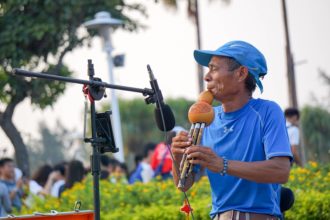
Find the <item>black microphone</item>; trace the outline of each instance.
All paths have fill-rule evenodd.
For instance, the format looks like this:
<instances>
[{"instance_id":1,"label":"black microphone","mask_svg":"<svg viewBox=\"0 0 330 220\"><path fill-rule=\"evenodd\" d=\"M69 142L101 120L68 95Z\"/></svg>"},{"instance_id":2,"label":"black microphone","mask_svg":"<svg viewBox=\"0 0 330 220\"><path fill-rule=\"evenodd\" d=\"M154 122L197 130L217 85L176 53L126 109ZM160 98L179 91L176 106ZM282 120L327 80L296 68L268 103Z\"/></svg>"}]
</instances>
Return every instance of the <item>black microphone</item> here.
<instances>
[{"instance_id":1,"label":"black microphone","mask_svg":"<svg viewBox=\"0 0 330 220\"><path fill-rule=\"evenodd\" d=\"M173 113L171 109L168 105L164 103L162 93L160 89L149 64L147 67L150 79L150 84L155 94L154 93L156 100L156 107L154 112L156 123L158 127L161 131L169 131L173 129L175 125L175 119Z\"/></svg>"}]
</instances>

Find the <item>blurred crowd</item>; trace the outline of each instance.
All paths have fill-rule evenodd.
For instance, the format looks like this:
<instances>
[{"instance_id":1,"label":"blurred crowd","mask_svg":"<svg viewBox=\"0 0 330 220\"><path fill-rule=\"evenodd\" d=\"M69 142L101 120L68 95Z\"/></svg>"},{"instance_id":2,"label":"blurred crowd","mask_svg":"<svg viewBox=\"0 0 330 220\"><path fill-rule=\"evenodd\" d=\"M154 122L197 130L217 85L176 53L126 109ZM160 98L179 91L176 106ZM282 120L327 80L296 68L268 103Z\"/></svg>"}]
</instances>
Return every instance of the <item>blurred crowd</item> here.
<instances>
[{"instance_id":1,"label":"blurred crowd","mask_svg":"<svg viewBox=\"0 0 330 220\"><path fill-rule=\"evenodd\" d=\"M77 182L81 182L90 172L90 167L84 167L83 163L78 160L64 161L52 166L48 164L39 167L29 178L16 167L13 159L9 158L0 158L0 216L6 216L14 210L20 211L23 205L29 206L33 200L34 196L38 196L42 198L49 196L60 198L62 193L66 190L71 188ZM101 155L100 160L101 169L100 174L100 179L108 181L112 183L131 184L138 182L146 183L157 177L160 179L172 178L172 160L169 148L172 138L183 128L177 127L172 131L167 133L167 141L158 143L148 143L143 146L142 155L135 155L135 168L129 173L128 169L126 164L104 154Z\"/></svg>"}]
</instances>

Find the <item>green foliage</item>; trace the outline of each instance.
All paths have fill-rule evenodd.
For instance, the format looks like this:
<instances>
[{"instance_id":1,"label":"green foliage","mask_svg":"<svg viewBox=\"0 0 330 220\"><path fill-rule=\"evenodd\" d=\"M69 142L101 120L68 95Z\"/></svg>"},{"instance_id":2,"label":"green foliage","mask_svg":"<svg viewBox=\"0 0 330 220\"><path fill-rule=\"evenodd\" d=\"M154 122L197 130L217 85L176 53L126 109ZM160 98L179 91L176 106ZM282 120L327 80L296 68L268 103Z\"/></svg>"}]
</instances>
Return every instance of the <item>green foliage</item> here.
<instances>
[{"instance_id":1,"label":"green foliage","mask_svg":"<svg viewBox=\"0 0 330 220\"><path fill-rule=\"evenodd\" d=\"M303 133L306 149L308 159L328 163L326 162L330 162L330 135L329 137L330 131L330 112L325 109L321 107L315 107L307 106L302 109L301 123L303 129Z\"/></svg>"},{"instance_id":2,"label":"green foliage","mask_svg":"<svg viewBox=\"0 0 330 220\"><path fill-rule=\"evenodd\" d=\"M142 146L148 142L156 142L164 141L164 135L157 127L154 117L154 113L155 105L146 105L142 98L137 98L130 100L119 100L119 105L121 117L121 122L123 137L124 144L126 151L137 153L141 153L143 151ZM180 97L179 99L169 99L165 101L171 108L175 116L176 124L182 126L187 129L190 127L187 117L188 110L193 102ZM109 105L103 107L104 110L109 109Z\"/></svg>"},{"instance_id":3,"label":"green foliage","mask_svg":"<svg viewBox=\"0 0 330 220\"><path fill-rule=\"evenodd\" d=\"M65 128L61 122L57 121L55 130L50 129L44 122L39 122L39 127L40 139L36 139L32 138L27 141L27 145L31 167L30 166L32 173L40 167L46 163L50 165L54 165L62 161L68 161L78 156L80 159L84 158L88 158L90 146L86 144L81 143L83 140L77 140L73 137L74 131Z\"/></svg>"},{"instance_id":4,"label":"green foliage","mask_svg":"<svg viewBox=\"0 0 330 220\"><path fill-rule=\"evenodd\" d=\"M67 53L89 41L97 32L92 30L89 35L80 33L79 29L85 21L94 18L95 13L101 11L109 11L113 17L121 19L125 22L124 29L131 31L141 27L138 22L131 19L126 13L133 11L144 13L144 8L139 4L127 4L122 0L113 0L109 1L103 0L75 0L67 1L61 0L57 1L49 0L1 0L0 6L0 102L6 105L4 111L0 111L0 124L6 134L14 145L17 165L28 175L29 171L28 156L25 144L19 132L15 127L12 121L12 117L16 106L26 98L30 98L32 104L42 109L53 104L64 91L66 83L62 82L39 79L26 78L10 75L13 68L21 68L63 76L69 76L73 73L63 64L63 58Z\"/></svg>"},{"instance_id":5,"label":"green foliage","mask_svg":"<svg viewBox=\"0 0 330 220\"><path fill-rule=\"evenodd\" d=\"M175 117L176 123L176 125L179 125L187 129L189 129L191 125L189 121L188 120L188 111L190 107L194 102L194 101L183 99L185 98L179 98L177 99L169 99L167 100L167 104L173 109L173 113Z\"/></svg>"},{"instance_id":6,"label":"green foliage","mask_svg":"<svg viewBox=\"0 0 330 220\"><path fill-rule=\"evenodd\" d=\"M289 181L286 185L290 188L296 189L298 191L314 191L323 192L330 191L330 184L329 186L330 178L330 163L320 166L318 163L310 161L306 166L305 168L299 167L298 166L291 170Z\"/></svg>"},{"instance_id":7,"label":"green foliage","mask_svg":"<svg viewBox=\"0 0 330 220\"><path fill-rule=\"evenodd\" d=\"M295 197L295 201L294 205L290 210L286 212L285 216L287 220L323 220L330 219L330 184L329 186L330 178L330 163L322 166L315 162L309 162L305 168L297 167L291 170L289 181L286 186L290 188L294 191Z\"/></svg>"},{"instance_id":8,"label":"green foliage","mask_svg":"<svg viewBox=\"0 0 330 220\"><path fill-rule=\"evenodd\" d=\"M10 102L11 98L21 92L24 97L28 96L32 97L32 103L37 105L43 108L56 100L57 96L63 92L65 87L63 83L40 80L24 80L21 78L10 76L4 76L5 72L9 73L14 67L25 67L31 70L37 69L59 75L66 76L71 74L67 67L64 67L62 61L65 54L78 46L81 46L86 39L90 39L90 35L85 36L78 33L78 29L85 21L93 18L95 13L102 10L106 10L112 13L113 17L119 18L125 21L124 28L128 30L134 30L138 27L138 23L129 18L124 12L124 10L136 10L144 13L144 8L138 4L133 4L129 5L120 0L108 1L85 0L77 1L25 0L16 0L14 1L1 1L0 6L0 60L2 68L0 70L0 78L2 82L0 86L1 91L0 100ZM53 64L48 58L52 55ZM95 31L90 34L95 35Z\"/></svg>"},{"instance_id":9,"label":"green foliage","mask_svg":"<svg viewBox=\"0 0 330 220\"><path fill-rule=\"evenodd\" d=\"M172 220L173 219L184 219L184 215L179 210L184 198L182 193L174 187L172 180L164 181L155 180L147 184L140 183L136 183L132 185L119 184L115 184L105 181L100 181L101 207L101 219L155 219L155 218ZM93 201L90 196L93 194L92 179L90 175L83 183L78 183L70 190L63 192L61 199L51 198L46 198L47 202L37 197L34 197L34 203L30 209L23 209L22 214L28 214L35 211L44 212L49 212L49 210L66 211L71 210L76 200L82 201L82 209L87 210L93 209ZM208 214L210 207L210 199L208 179L205 176L201 181L196 184L188 193L192 206L196 212L198 219L209 219Z\"/></svg>"},{"instance_id":10,"label":"green foliage","mask_svg":"<svg viewBox=\"0 0 330 220\"><path fill-rule=\"evenodd\" d=\"M330 219L330 213L329 209L330 205L330 190L325 193L313 190L310 190L306 196L306 192L301 191L297 191L294 195L300 199L295 203L293 208L287 212L286 216L285 214L286 219L291 220L326 220Z\"/></svg>"},{"instance_id":11,"label":"green foliage","mask_svg":"<svg viewBox=\"0 0 330 220\"><path fill-rule=\"evenodd\" d=\"M123 138L125 149L131 151L135 152L139 152L146 141L157 142L161 140L160 132L156 132L155 125L153 118L153 109L154 109L152 105L146 105L143 99L134 99L132 100L120 100L119 103L121 118L121 122L122 128Z\"/></svg>"},{"instance_id":12,"label":"green foliage","mask_svg":"<svg viewBox=\"0 0 330 220\"><path fill-rule=\"evenodd\" d=\"M101 215L102 219L132 219L136 220L145 219L151 219L182 220L186 217L179 210L183 202L183 194L178 191L171 180L163 182L155 180L147 184L137 183L132 185L118 184L113 184L107 181L101 181L100 185L101 203ZM310 162L306 168L294 167L291 172L289 182L285 185L294 191L296 200L293 207L285 215L287 220L323 220L330 219L330 187L328 183L330 182L330 164L321 166L315 162ZM91 177L90 176L82 183L78 183L71 189L64 192L61 199L51 198L41 199L36 197L30 209L25 208L21 214L30 214L35 211L44 212L49 212L50 210L65 211L72 211L73 204L77 200L82 200L82 210L92 210L93 206ZM209 182L207 178L203 177L200 181L191 188L187 193L194 211L194 215L195 219L208 220L211 207L211 199Z\"/></svg>"}]
</instances>

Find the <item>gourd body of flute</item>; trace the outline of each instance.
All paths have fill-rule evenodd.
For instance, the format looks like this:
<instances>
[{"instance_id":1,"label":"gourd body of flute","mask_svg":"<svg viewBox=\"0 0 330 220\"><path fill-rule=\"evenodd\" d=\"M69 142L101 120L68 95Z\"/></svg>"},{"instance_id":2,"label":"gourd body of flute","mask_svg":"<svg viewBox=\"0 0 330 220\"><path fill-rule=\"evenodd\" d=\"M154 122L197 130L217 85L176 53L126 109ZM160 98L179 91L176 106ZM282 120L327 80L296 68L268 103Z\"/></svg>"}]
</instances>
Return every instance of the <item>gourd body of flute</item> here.
<instances>
[{"instance_id":1,"label":"gourd body of flute","mask_svg":"<svg viewBox=\"0 0 330 220\"><path fill-rule=\"evenodd\" d=\"M213 95L208 91L203 91L199 96L198 101L191 106L188 112L188 119L192 125L189 133L192 138L192 145L199 145L200 143L204 127L208 125L213 122L214 116L214 111L211 105L213 100ZM191 174L193 170L193 166L189 162L186 155L184 155L180 164L180 177L178 185L178 188L184 188L187 177Z\"/></svg>"}]
</instances>

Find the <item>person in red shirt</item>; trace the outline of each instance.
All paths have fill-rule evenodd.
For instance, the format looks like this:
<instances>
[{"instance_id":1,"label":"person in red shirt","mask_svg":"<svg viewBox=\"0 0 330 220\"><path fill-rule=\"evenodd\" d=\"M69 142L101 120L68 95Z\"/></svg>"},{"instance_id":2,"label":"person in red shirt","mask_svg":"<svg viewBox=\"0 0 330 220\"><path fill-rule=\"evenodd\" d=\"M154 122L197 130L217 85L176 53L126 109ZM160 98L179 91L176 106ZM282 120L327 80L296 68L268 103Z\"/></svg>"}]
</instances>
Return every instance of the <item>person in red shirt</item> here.
<instances>
[{"instance_id":1,"label":"person in red shirt","mask_svg":"<svg viewBox=\"0 0 330 220\"><path fill-rule=\"evenodd\" d=\"M159 176L163 177L162 178L162 179L166 179L170 177L172 177L172 158L168 146L170 146L172 142L172 138L176 136L177 133L185 129L179 126L175 126L172 130L168 132L166 142L161 142L157 144L151 160L151 166L154 171L154 177Z\"/></svg>"}]
</instances>

